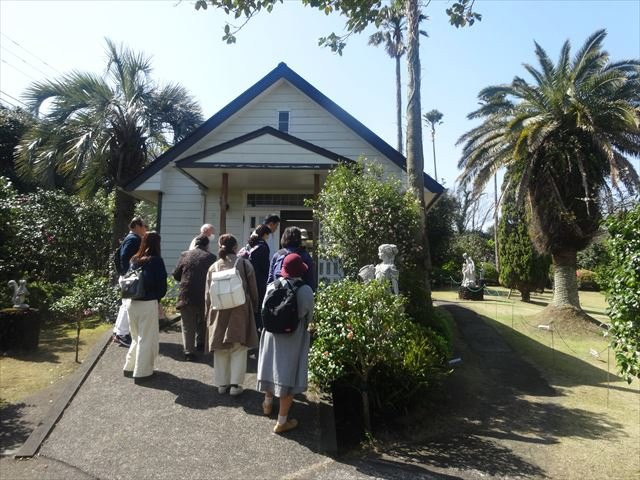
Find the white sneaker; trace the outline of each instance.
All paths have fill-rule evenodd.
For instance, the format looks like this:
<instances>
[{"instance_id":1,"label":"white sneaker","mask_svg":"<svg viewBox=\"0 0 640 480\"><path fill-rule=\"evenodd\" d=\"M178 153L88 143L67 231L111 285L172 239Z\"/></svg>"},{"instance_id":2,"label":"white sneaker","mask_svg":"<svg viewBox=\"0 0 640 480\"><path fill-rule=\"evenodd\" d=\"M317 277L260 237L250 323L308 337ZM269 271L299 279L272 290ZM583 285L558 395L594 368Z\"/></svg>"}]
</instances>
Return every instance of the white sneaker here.
<instances>
[{"instance_id":1,"label":"white sneaker","mask_svg":"<svg viewBox=\"0 0 640 480\"><path fill-rule=\"evenodd\" d=\"M230 395L235 396L240 395L244 390L242 386L236 386L238 387L232 386L230 389Z\"/></svg>"},{"instance_id":2,"label":"white sneaker","mask_svg":"<svg viewBox=\"0 0 640 480\"><path fill-rule=\"evenodd\" d=\"M227 391L228 386L219 386L218 389L218 393L221 394L221 395L226 393Z\"/></svg>"}]
</instances>

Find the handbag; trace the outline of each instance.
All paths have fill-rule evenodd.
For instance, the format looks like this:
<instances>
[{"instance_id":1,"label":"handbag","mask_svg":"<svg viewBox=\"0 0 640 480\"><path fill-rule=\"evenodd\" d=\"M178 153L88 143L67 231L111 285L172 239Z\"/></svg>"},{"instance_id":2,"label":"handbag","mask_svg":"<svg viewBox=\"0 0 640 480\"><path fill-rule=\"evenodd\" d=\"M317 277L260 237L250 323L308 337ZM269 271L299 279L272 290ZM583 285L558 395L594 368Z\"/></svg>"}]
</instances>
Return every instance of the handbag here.
<instances>
[{"instance_id":1,"label":"handbag","mask_svg":"<svg viewBox=\"0 0 640 480\"><path fill-rule=\"evenodd\" d=\"M246 301L244 287L242 278L237 268L238 261L242 259L238 256L233 267L225 270L214 272L211 275L211 282L209 291L211 302L211 309L216 310L225 310L243 305Z\"/></svg>"},{"instance_id":2,"label":"handbag","mask_svg":"<svg viewBox=\"0 0 640 480\"><path fill-rule=\"evenodd\" d=\"M145 290L143 278L143 269L141 265L139 268L132 268L123 275L119 281L122 297L133 300L142 300L145 296Z\"/></svg>"}]
</instances>

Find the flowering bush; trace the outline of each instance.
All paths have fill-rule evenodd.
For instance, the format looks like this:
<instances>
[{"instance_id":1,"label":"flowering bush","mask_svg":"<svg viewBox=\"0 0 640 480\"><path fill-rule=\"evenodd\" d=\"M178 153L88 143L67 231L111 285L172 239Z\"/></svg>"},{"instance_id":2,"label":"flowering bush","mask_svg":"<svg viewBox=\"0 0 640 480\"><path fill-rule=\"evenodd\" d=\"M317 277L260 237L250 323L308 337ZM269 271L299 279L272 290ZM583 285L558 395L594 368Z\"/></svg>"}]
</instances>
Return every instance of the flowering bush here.
<instances>
[{"instance_id":1,"label":"flowering bush","mask_svg":"<svg viewBox=\"0 0 640 480\"><path fill-rule=\"evenodd\" d=\"M385 396L390 392L399 393L406 401L410 401L414 395L436 382L445 371L444 366L447 354L447 342L429 329L412 322L405 312L405 298L390 293L388 284L375 281L364 284L349 280L344 280L320 289L316 297L315 316L315 339L310 352L309 365L313 382L327 391L334 382L344 382L358 389L362 393L366 424L368 420L370 401L377 405L386 405L390 403ZM384 375L385 381L380 381L375 375ZM383 384L385 388L375 388Z\"/></svg>"},{"instance_id":2,"label":"flowering bush","mask_svg":"<svg viewBox=\"0 0 640 480\"><path fill-rule=\"evenodd\" d=\"M76 196L66 194L60 191L38 190L34 193L18 194L5 179L0 179L0 217L4 222L0 254L0 280L13 276L49 282L68 282L75 274L91 271L99 272L105 274L110 253L111 229L112 222L109 213L108 200L105 195L96 195L92 200L83 200Z\"/></svg>"},{"instance_id":3,"label":"flowering bush","mask_svg":"<svg viewBox=\"0 0 640 480\"><path fill-rule=\"evenodd\" d=\"M419 227L420 206L412 195L404 191L400 182L396 180L384 179L382 169L378 166L359 162L356 164L339 166L330 173L314 207L314 213L320 221L322 230L319 245L319 255L324 258L338 258L347 278L356 278L359 269L364 265L379 263L378 246L385 243L396 244L400 253L396 258L396 264L401 272L416 266L416 252L423 248L419 245L415 245L416 232Z\"/></svg>"},{"instance_id":4,"label":"flowering bush","mask_svg":"<svg viewBox=\"0 0 640 480\"><path fill-rule=\"evenodd\" d=\"M372 165L363 160L354 164L342 165L331 171L317 200L312 202L314 213L320 221L321 231L319 242L319 256L326 258L338 258L347 278L355 279L360 268L366 265L379 263L378 248L381 244L396 244L399 253L394 260L400 273L399 288L408 299L407 312L413 320L426 325L431 325L432 311L425 282L424 271L418 266L423 262L425 251L423 245L415 244L420 225L421 206L411 193L407 192L400 181L387 178L379 165Z\"/></svg>"},{"instance_id":5,"label":"flowering bush","mask_svg":"<svg viewBox=\"0 0 640 480\"><path fill-rule=\"evenodd\" d=\"M69 293L55 301L51 306L52 312L58 317L62 319L76 320L85 316L98 315L104 320L111 320L115 315L118 308L120 297L119 292L117 287L111 285L108 278L99 276L93 273L74 276L72 287Z\"/></svg>"},{"instance_id":6,"label":"flowering bush","mask_svg":"<svg viewBox=\"0 0 640 480\"><path fill-rule=\"evenodd\" d=\"M598 291L601 289L600 288L596 280L597 276L596 272L584 269L579 269L576 271L578 286L579 290Z\"/></svg>"}]
</instances>

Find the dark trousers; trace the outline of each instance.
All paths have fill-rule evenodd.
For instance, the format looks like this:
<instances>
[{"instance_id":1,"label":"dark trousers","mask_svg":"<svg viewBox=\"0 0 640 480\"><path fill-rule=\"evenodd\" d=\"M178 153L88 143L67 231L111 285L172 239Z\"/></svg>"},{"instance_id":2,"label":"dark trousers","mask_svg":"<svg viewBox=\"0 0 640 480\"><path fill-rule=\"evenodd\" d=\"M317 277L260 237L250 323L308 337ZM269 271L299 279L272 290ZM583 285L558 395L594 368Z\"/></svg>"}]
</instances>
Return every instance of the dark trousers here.
<instances>
[{"instance_id":1,"label":"dark trousers","mask_svg":"<svg viewBox=\"0 0 640 480\"><path fill-rule=\"evenodd\" d=\"M188 305L181 307L180 311L182 319L182 332L184 352L187 353L194 353L196 345L203 345L205 342L205 334L204 306Z\"/></svg>"}]
</instances>

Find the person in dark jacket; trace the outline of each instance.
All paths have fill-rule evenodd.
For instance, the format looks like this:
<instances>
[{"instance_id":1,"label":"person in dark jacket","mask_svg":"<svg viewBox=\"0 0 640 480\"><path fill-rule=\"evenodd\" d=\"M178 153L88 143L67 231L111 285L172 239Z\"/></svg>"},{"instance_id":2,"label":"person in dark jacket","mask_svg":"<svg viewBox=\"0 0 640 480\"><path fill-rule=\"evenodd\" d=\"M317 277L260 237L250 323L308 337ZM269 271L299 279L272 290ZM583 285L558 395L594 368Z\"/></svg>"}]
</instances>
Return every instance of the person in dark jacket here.
<instances>
[{"instance_id":1,"label":"person in dark jacket","mask_svg":"<svg viewBox=\"0 0 640 480\"><path fill-rule=\"evenodd\" d=\"M127 310L129 318L132 340L123 369L125 376L132 376L137 380L147 379L153 375L155 359L159 350L159 333L158 302L165 296L167 289L167 274L164 262L160 255L160 235L155 232L150 232L144 235L139 250L131 259L131 267L135 269L142 267L142 278L145 294L144 298L137 300L131 300Z\"/></svg>"},{"instance_id":2,"label":"person in dark jacket","mask_svg":"<svg viewBox=\"0 0 640 480\"><path fill-rule=\"evenodd\" d=\"M195 238L195 249L182 252L173 273L173 278L181 284L176 308L180 310L182 321L182 331L184 355L185 360L192 361L196 360L195 350L204 351L206 323L204 319L205 291L206 276L209 268L216 260L216 256L208 251L209 245L209 239L207 235L202 234Z\"/></svg>"},{"instance_id":3,"label":"person in dark jacket","mask_svg":"<svg viewBox=\"0 0 640 480\"><path fill-rule=\"evenodd\" d=\"M261 306L265 295L267 285L267 281L269 273L270 257L270 249L267 242L271 231L270 227L261 223L256 228L249 239L248 246L250 247L249 254L249 259L254 268L258 292L259 305ZM262 331L262 319L259 307L255 313L256 327L259 333Z\"/></svg>"},{"instance_id":4,"label":"person in dark jacket","mask_svg":"<svg viewBox=\"0 0 640 480\"><path fill-rule=\"evenodd\" d=\"M302 279L315 293L316 285L314 275L314 267L313 260L307 251L302 246L301 230L297 227L287 227L284 232L281 239L281 244L283 248L277 251L275 255L272 257L269 271L268 284L272 283L275 279L281 277L281 271L284 258L291 253L295 253L299 255L308 268Z\"/></svg>"},{"instance_id":5,"label":"person in dark jacket","mask_svg":"<svg viewBox=\"0 0 640 480\"><path fill-rule=\"evenodd\" d=\"M140 246L142 237L146 234L147 227L144 221L141 217L134 217L129 224L130 231L123 240L118 250L118 260L117 271L122 275L128 271L131 257L137 252ZM128 315L127 314L127 308L130 302L130 299L123 299L114 325L113 342L126 347L130 346L131 340Z\"/></svg>"}]
</instances>

